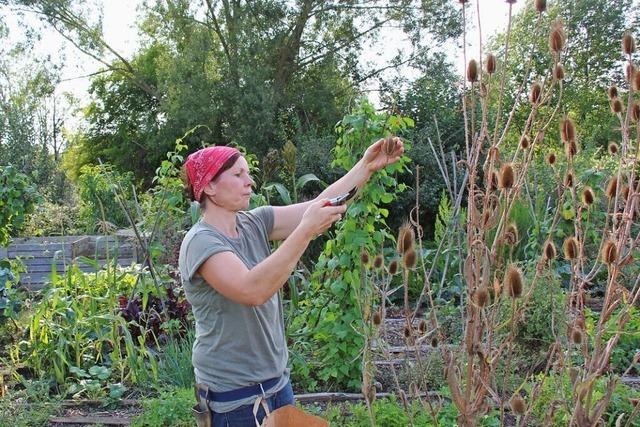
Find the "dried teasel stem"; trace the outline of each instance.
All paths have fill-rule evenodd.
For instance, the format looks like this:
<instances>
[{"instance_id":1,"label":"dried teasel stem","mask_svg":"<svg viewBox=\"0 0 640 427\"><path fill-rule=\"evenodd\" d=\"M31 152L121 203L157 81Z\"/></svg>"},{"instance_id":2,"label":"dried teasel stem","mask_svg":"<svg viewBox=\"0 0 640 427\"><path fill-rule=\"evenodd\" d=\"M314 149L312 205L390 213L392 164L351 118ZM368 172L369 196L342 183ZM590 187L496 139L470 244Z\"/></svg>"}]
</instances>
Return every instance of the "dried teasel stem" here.
<instances>
[{"instance_id":1,"label":"dried teasel stem","mask_svg":"<svg viewBox=\"0 0 640 427\"><path fill-rule=\"evenodd\" d=\"M568 260L573 260L578 258L579 252L579 247L577 239L572 236L565 239L563 246L564 258Z\"/></svg>"},{"instance_id":2,"label":"dried teasel stem","mask_svg":"<svg viewBox=\"0 0 640 427\"><path fill-rule=\"evenodd\" d=\"M497 61L496 57L493 53L489 53L486 58L485 63L486 70L487 74L491 75L496 71L497 65Z\"/></svg>"},{"instance_id":3,"label":"dried teasel stem","mask_svg":"<svg viewBox=\"0 0 640 427\"><path fill-rule=\"evenodd\" d=\"M514 184L515 180L515 174L512 163L506 163L501 167L499 175L499 187L503 189L507 189L511 188Z\"/></svg>"},{"instance_id":4,"label":"dried teasel stem","mask_svg":"<svg viewBox=\"0 0 640 427\"><path fill-rule=\"evenodd\" d=\"M625 74L627 82L632 82L635 76L636 72L636 67L632 64L627 64L626 68L625 69Z\"/></svg>"},{"instance_id":5,"label":"dried teasel stem","mask_svg":"<svg viewBox=\"0 0 640 427\"><path fill-rule=\"evenodd\" d=\"M388 156L392 156L395 152L396 151L397 143L396 138L392 136L388 136L390 137L387 137L383 140L381 149L383 153L384 153Z\"/></svg>"}]
</instances>

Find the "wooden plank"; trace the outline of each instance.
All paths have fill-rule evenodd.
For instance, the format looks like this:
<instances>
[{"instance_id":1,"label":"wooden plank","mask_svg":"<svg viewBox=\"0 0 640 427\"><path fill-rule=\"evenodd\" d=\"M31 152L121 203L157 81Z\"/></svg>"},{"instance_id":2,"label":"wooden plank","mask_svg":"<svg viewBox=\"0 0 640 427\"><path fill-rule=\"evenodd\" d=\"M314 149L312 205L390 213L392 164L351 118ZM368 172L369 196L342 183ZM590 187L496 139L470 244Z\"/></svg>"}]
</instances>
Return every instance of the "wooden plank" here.
<instances>
[{"instance_id":1,"label":"wooden plank","mask_svg":"<svg viewBox=\"0 0 640 427\"><path fill-rule=\"evenodd\" d=\"M7 256L7 249L4 247L0 247L0 259L8 257Z\"/></svg>"},{"instance_id":2,"label":"wooden plank","mask_svg":"<svg viewBox=\"0 0 640 427\"><path fill-rule=\"evenodd\" d=\"M84 236L78 239L77 239L71 243L71 253L72 259L82 255L88 255L88 251L90 246L90 240L88 236Z\"/></svg>"},{"instance_id":3,"label":"wooden plank","mask_svg":"<svg viewBox=\"0 0 640 427\"><path fill-rule=\"evenodd\" d=\"M130 419L126 417L108 416L70 416L68 417L50 417L49 422L53 424L70 424L91 425L96 424L107 425L130 426Z\"/></svg>"},{"instance_id":4,"label":"wooden plank","mask_svg":"<svg viewBox=\"0 0 640 427\"><path fill-rule=\"evenodd\" d=\"M327 392L322 393L296 394L294 399L298 402L330 402L345 401L364 400L364 395L360 393L347 393L335 392L333 393ZM436 392L431 392L425 393L423 392L418 395L421 397L440 397L440 394ZM383 398L392 396L395 393L384 393L376 393L376 398ZM409 396L413 398L415 396Z\"/></svg>"}]
</instances>

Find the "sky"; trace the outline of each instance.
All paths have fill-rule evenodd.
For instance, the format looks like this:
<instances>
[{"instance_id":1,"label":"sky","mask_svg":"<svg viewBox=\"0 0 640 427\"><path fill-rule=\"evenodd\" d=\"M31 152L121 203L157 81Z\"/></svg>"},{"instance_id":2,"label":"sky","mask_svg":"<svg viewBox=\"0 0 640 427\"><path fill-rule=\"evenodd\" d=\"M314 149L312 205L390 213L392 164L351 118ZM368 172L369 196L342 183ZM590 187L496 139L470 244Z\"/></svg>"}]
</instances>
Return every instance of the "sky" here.
<instances>
[{"instance_id":1,"label":"sky","mask_svg":"<svg viewBox=\"0 0 640 427\"><path fill-rule=\"evenodd\" d=\"M102 64L78 51L53 30L45 27L43 39L37 46L37 54L57 56L64 55L62 74L62 81L57 88L57 92L69 91L80 99L86 99L90 78L85 77L103 68ZM138 40L136 22L138 14L136 8L142 0L95 0L102 4L103 18L103 34L107 43L129 59L137 49ZM483 44L493 35L506 29L509 7L505 0L479 0L470 2L466 10L470 12L468 30L467 60L479 57L476 10L479 5L482 27ZM395 50L383 48L365 52L363 59L381 64L386 63L394 54ZM451 58L460 74L464 74L465 65L459 48L452 46L448 49ZM380 37L381 43L393 46L403 43L401 36L390 32ZM16 18L9 14L6 19L12 34L21 34L23 31ZM525 1L514 4L514 14L523 7ZM378 53L387 51L387 55ZM375 92L371 94L375 97Z\"/></svg>"}]
</instances>

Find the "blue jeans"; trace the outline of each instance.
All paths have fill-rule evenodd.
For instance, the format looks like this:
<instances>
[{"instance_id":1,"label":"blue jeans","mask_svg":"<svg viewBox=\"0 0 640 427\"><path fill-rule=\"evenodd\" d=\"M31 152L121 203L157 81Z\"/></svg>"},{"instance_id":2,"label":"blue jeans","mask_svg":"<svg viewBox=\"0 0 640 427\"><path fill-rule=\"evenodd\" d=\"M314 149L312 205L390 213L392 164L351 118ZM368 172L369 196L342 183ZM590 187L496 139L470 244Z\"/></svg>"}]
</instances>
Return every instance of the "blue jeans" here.
<instances>
[{"instance_id":1,"label":"blue jeans","mask_svg":"<svg viewBox=\"0 0 640 427\"><path fill-rule=\"evenodd\" d=\"M253 412L253 404L242 406L231 411L223 413L218 413L212 412L212 427L256 427L255 418ZM294 403L294 397L292 388L290 383L286 383L288 384L275 394L265 400L270 411ZM258 423L261 423L266 414L261 404L257 414Z\"/></svg>"}]
</instances>

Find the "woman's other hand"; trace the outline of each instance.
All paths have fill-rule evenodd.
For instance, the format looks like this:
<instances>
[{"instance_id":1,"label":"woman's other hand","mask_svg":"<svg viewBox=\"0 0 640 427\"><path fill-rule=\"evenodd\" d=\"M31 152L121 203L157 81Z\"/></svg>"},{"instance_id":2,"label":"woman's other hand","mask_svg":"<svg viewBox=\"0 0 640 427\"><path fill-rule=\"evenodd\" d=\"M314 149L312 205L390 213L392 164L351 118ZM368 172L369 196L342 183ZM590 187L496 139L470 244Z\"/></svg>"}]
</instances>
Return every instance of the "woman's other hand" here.
<instances>
[{"instance_id":1,"label":"woman's other hand","mask_svg":"<svg viewBox=\"0 0 640 427\"><path fill-rule=\"evenodd\" d=\"M372 173L398 161L404 152L404 148L403 143L400 138L394 136L392 137L382 138L370 146L368 148L365 152L362 160L368 171Z\"/></svg>"},{"instance_id":2,"label":"woman's other hand","mask_svg":"<svg viewBox=\"0 0 640 427\"><path fill-rule=\"evenodd\" d=\"M347 207L346 205L330 206L325 206L329 199L320 199L309 205L302 218L299 227L305 230L306 234L312 239L326 231L332 224L341 219Z\"/></svg>"}]
</instances>

